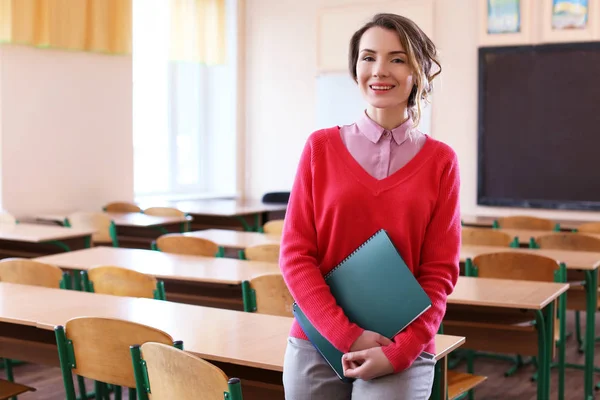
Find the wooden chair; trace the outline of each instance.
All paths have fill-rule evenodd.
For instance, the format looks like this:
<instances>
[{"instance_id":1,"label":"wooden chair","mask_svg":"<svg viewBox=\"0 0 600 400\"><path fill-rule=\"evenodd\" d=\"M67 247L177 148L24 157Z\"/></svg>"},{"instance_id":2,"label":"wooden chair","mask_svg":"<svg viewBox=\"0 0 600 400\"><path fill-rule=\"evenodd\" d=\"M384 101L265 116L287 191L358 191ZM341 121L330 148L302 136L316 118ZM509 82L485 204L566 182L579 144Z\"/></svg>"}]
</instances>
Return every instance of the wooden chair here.
<instances>
[{"instance_id":1,"label":"wooden chair","mask_svg":"<svg viewBox=\"0 0 600 400\"><path fill-rule=\"evenodd\" d=\"M9 381L8 380L0 379L0 400L6 400L12 398L29 391L36 391L35 388L20 384Z\"/></svg>"},{"instance_id":2,"label":"wooden chair","mask_svg":"<svg viewBox=\"0 0 600 400\"><path fill-rule=\"evenodd\" d=\"M519 247L518 238L513 238L509 235L507 233L485 228L472 228L462 227L461 236L462 245L487 246L515 247Z\"/></svg>"},{"instance_id":3,"label":"wooden chair","mask_svg":"<svg viewBox=\"0 0 600 400\"><path fill-rule=\"evenodd\" d=\"M154 277L132 270L115 266L96 266L86 271L82 271L82 280L86 291L90 292L120 296L131 297L145 298L161 300L166 300L164 285L163 281L159 281Z\"/></svg>"},{"instance_id":4,"label":"wooden chair","mask_svg":"<svg viewBox=\"0 0 600 400\"><path fill-rule=\"evenodd\" d=\"M183 217L188 218L188 215L182 211L176 208L168 207L153 207L143 210L144 214L152 216L163 217ZM181 228L180 230L182 233L190 230L190 221L186 221L181 224ZM164 231L162 227L156 227L165 234L169 232Z\"/></svg>"},{"instance_id":5,"label":"wooden chair","mask_svg":"<svg viewBox=\"0 0 600 400\"><path fill-rule=\"evenodd\" d=\"M534 244L536 248L575 251L579 251L600 252L600 239L596 237L590 236L580 233L556 233L558 234L545 235L536 239ZM569 290L568 299L569 297L568 307L570 304L585 303L585 288L582 286L574 286ZM583 341L581 331L581 323L580 312L578 308L574 308L575 312L575 334L579 347L579 351L583 353ZM567 281L583 281L584 277L580 271L567 271ZM600 287L598 293L600 300ZM600 340L600 335L596 340Z\"/></svg>"},{"instance_id":6,"label":"wooden chair","mask_svg":"<svg viewBox=\"0 0 600 400\"><path fill-rule=\"evenodd\" d=\"M182 235L177 233L168 234L158 237L153 245L155 249L163 252L176 254L189 255L204 256L211 257L222 256L224 250L217 244L207 239L196 237Z\"/></svg>"},{"instance_id":7,"label":"wooden chair","mask_svg":"<svg viewBox=\"0 0 600 400\"><path fill-rule=\"evenodd\" d=\"M475 276L485 278L506 279L545 282L566 282L566 266L551 258L535 254L511 252L480 254L472 260L467 259L466 266L466 276ZM488 321L494 321L493 316L486 316L487 320L481 323L482 326L490 327L494 325L498 326L499 331L517 331L521 334L527 334L531 337L537 338L537 334L534 330L534 321L529 313L522 316L511 313L501 316L497 323ZM565 344L566 302L566 292L559 297L555 323L555 339L562 348ZM504 374L509 377L520 367L524 365L520 354L516 359L508 358L516 362L515 366ZM468 372L473 374L473 364L472 359L468 362ZM493 358L507 359L507 357L499 355L492 355ZM475 320L470 324L475 325L479 324ZM452 325L446 322L445 329Z\"/></svg>"},{"instance_id":8,"label":"wooden chair","mask_svg":"<svg viewBox=\"0 0 600 400\"><path fill-rule=\"evenodd\" d=\"M215 399L242 400L242 391L240 379L236 378L229 379L221 369L206 361L177 348L163 344L150 342L139 346L132 346L130 350L140 400L149 400L148 393L151 393L151 400L167 400L171 399L186 400L211 400Z\"/></svg>"},{"instance_id":9,"label":"wooden chair","mask_svg":"<svg viewBox=\"0 0 600 400\"><path fill-rule=\"evenodd\" d=\"M96 396L104 396L108 397L109 393L106 384L116 385L115 390L115 399L121 399L121 386L130 388L129 393L129 399L135 399L135 392L136 382L129 348L134 345L149 342L155 342L182 347L181 342L174 343L172 338L167 333L151 327L131 322L114 319L93 317L81 317L69 320L65 326L56 326L55 331L60 363L67 400L75 400L76 396L72 377L72 373L94 380Z\"/></svg>"},{"instance_id":10,"label":"wooden chair","mask_svg":"<svg viewBox=\"0 0 600 400\"><path fill-rule=\"evenodd\" d=\"M282 275L278 273L272 274L264 274L242 282L242 293L244 305L244 311L249 312L255 312L272 315L293 317L292 307L294 300L289 291Z\"/></svg>"},{"instance_id":11,"label":"wooden chair","mask_svg":"<svg viewBox=\"0 0 600 400\"><path fill-rule=\"evenodd\" d=\"M69 215L65 221L65 226L69 227L87 229L93 229L96 231L92 236L92 242L96 245L109 243L118 248L118 241L116 227L114 223L108 215L100 212L76 212Z\"/></svg>"},{"instance_id":12,"label":"wooden chair","mask_svg":"<svg viewBox=\"0 0 600 400\"><path fill-rule=\"evenodd\" d=\"M448 388L447 392L448 396L448 400L453 400L461 398L463 394L467 393L479 385L487 379L487 377L454 371L449 370L446 377L447 381Z\"/></svg>"},{"instance_id":13,"label":"wooden chair","mask_svg":"<svg viewBox=\"0 0 600 400\"><path fill-rule=\"evenodd\" d=\"M577 232L582 233L595 233L600 234L600 222L588 222L590 223L585 223L578 226L577 228Z\"/></svg>"},{"instance_id":14,"label":"wooden chair","mask_svg":"<svg viewBox=\"0 0 600 400\"><path fill-rule=\"evenodd\" d=\"M7 258L0 261L0 282L14 283L23 285L40 286L50 288L62 288L67 289L71 287L71 279L69 273L63 273L61 269L55 266L27 259L15 258ZM18 393L15 392L28 387L16 384L6 384L0 387L0 393L16 393L5 398L12 397L31 389L28 389ZM9 383L13 383L14 379L13 372L14 361L10 359L4 359L4 367Z\"/></svg>"},{"instance_id":15,"label":"wooden chair","mask_svg":"<svg viewBox=\"0 0 600 400\"><path fill-rule=\"evenodd\" d=\"M261 245L257 245L248 247L241 251L239 255L240 259L244 260L257 261L277 263L279 262L280 246L279 244L265 244Z\"/></svg>"},{"instance_id":16,"label":"wooden chair","mask_svg":"<svg viewBox=\"0 0 600 400\"><path fill-rule=\"evenodd\" d=\"M62 288L66 289L70 288L70 275L59 268L53 265L43 263L32 260L19 258L7 258L0 261L0 281L25 285L39 286L51 288Z\"/></svg>"},{"instance_id":17,"label":"wooden chair","mask_svg":"<svg viewBox=\"0 0 600 400\"><path fill-rule=\"evenodd\" d=\"M262 229L263 233L268 234L272 234L281 235L283 230L284 223L284 219L280 219L276 220L273 220L269 221L263 225Z\"/></svg>"},{"instance_id":18,"label":"wooden chair","mask_svg":"<svg viewBox=\"0 0 600 400\"><path fill-rule=\"evenodd\" d=\"M127 202L111 202L103 207L103 211L108 212L126 213L131 212L142 212L142 209L137 205L133 203Z\"/></svg>"},{"instance_id":19,"label":"wooden chair","mask_svg":"<svg viewBox=\"0 0 600 400\"><path fill-rule=\"evenodd\" d=\"M153 216L168 217L185 217L186 213L176 208L170 207L153 207L143 210L144 214Z\"/></svg>"},{"instance_id":20,"label":"wooden chair","mask_svg":"<svg viewBox=\"0 0 600 400\"><path fill-rule=\"evenodd\" d=\"M540 236L535 239L535 245L534 247L542 249L552 249L574 251L579 251L600 252L600 239L592 236L584 235L586 234L564 232L566 233L559 233Z\"/></svg>"},{"instance_id":21,"label":"wooden chair","mask_svg":"<svg viewBox=\"0 0 600 400\"><path fill-rule=\"evenodd\" d=\"M560 231L560 226L552 221L548 219L529 216L510 216L498 218L493 225L495 228L512 229L537 230L553 230Z\"/></svg>"}]
</instances>

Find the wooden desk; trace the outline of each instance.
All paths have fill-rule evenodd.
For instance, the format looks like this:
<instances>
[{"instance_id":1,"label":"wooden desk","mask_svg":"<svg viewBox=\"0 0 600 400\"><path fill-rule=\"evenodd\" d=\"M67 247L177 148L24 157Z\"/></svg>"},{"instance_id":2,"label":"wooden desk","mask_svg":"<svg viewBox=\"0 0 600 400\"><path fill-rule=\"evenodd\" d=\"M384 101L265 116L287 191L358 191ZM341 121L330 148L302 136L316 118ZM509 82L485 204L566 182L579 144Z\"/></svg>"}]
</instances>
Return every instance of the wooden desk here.
<instances>
[{"instance_id":1,"label":"wooden desk","mask_svg":"<svg viewBox=\"0 0 600 400\"><path fill-rule=\"evenodd\" d=\"M208 230L193 231L184 234L188 236L198 237L210 240L227 249L240 250L247 248L245 247L268 244L280 244L281 240L281 235L269 235L264 233L240 231L221 229L206 229Z\"/></svg>"},{"instance_id":2,"label":"wooden desk","mask_svg":"<svg viewBox=\"0 0 600 400\"><path fill-rule=\"evenodd\" d=\"M126 213L108 212L107 214L116 225L120 247L144 248L149 249L153 240L162 234L182 232L185 224L191 221L193 217L167 217L153 216L140 213ZM37 214L31 217L35 221L46 223L54 223L58 225L63 225L65 220L73 211L64 211L66 212L45 213Z\"/></svg>"},{"instance_id":3,"label":"wooden desk","mask_svg":"<svg viewBox=\"0 0 600 400\"><path fill-rule=\"evenodd\" d=\"M244 399L283 399L281 375L288 334L293 318L271 316L180 304L163 301L122 297L4 283L0 283L0 356L36 363L57 366L58 360L53 328L58 325L63 325L70 319L80 316L91 316L122 319L155 327L168 333L176 340L182 340L187 351L210 361L222 368L228 376L243 379ZM436 335L436 360L444 361L446 355L464 343L464 337Z\"/></svg>"},{"instance_id":4,"label":"wooden desk","mask_svg":"<svg viewBox=\"0 0 600 400\"><path fill-rule=\"evenodd\" d=\"M500 217L498 216L482 216L466 215L462 215L461 219L463 226L490 228L492 227L494 221ZM565 230L570 231L577 228L580 225L587 222L593 222L595 221L572 220L558 219L553 222L560 224L561 230Z\"/></svg>"},{"instance_id":5,"label":"wooden desk","mask_svg":"<svg viewBox=\"0 0 600 400\"><path fill-rule=\"evenodd\" d=\"M579 287L574 287L568 291L567 309L586 311L585 352L584 386L586 399L592 398L594 390L593 386L595 330L595 316L598 309L598 268L600 264L600 253L556 250L534 249L517 249L489 246L462 246L460 254L460 262L465 262L467 258L473 259L479 254L510 251L537 254L552 258L559 262L565 263L569 276L580 269L584 279L584 290Z\"/></svg>"},{"instance_id":6,"label":"wooden desk","mask_svg":"<svg viewBox=\"0 0 600 400\"><path fill-rule=\"evenodd\" d=\"M41 255L73 250L89 247L93 230L67 228L55 226L45 226L33 224L21 223L13 225L5 224L0 224L0 254L7 256L32 257Z\"/></svg>"},{"instance_id":7,"label":"wooden desk","mask_svg":"<svg viewBox=\"0 0 600 400\"><path fill-rule=\"evenodd\" d=\"M37 261L55 265L63 269L75 271L86 270L94 266L103 265L112 265L127 268L151 275L164 281L167 297L171 301L239 310L243 310L241 282L259 274L279 272L278 264L222 258L179 255L147 250L104 247L93 248L45 257L36 258Z\"/></svg>"},{"instance_id":8,"label":"wooden desk","mask_svg":"<svg viewBox=\"0 0 600 400\"><path fill-rule=\"evenodd\" d=\"M537 356L539 361L538 398L545 399L550 398L550 364L554 346L554 335L555 303L559 296L567 291L568 284L465 277L460 277L454 291L448 298L448 304L444 322L444 333L468 337L467 347L472 349L496 352L506 352ZM510 325L512 321L521 321L529 318L536 320L535 332L532 328L524 330L506 331L493 328L490 323L497 322ZM564 340L559 350L559 356L564 366ZM486 322L477 326L476 322ZM530 317L523 311L529 311ZM564 367L559 373L564 373Z\"/></svg>"},{"instance_id":9,"label":"wooden desk","mask_svg":"<svg viewBox=\"0 0 600 400\"><path fill-rule=\"evenodd\" d=\"M553 231L530 230L520 229L495 229L498 231L506 233L512 237L517 237L520 245L525 246L529 245L531 239L535 240L542 236L558 234L568 234L572 232L564 231L559 232ZM600 239L600 234L595 234L585 233L586 236L590 236L595 237Z\"/></svg>"},{"instance_id":10,"label":"wooden desk","mask_svg":"<svg viewBox=\"0 0 600 400\"><path fill-rule=\"evenodd\" d=\"M207 228L224 227L235 228L236 226L247 231L256 231L269 219L278 219L283 217L287 208L287 204L267 204L254 200L248 200L244 201L233 199L208 199L204 200L195 200L171 202L170 205L177 208L193 217L192 230L198 230Z\"/></svg>"}]
</instances>

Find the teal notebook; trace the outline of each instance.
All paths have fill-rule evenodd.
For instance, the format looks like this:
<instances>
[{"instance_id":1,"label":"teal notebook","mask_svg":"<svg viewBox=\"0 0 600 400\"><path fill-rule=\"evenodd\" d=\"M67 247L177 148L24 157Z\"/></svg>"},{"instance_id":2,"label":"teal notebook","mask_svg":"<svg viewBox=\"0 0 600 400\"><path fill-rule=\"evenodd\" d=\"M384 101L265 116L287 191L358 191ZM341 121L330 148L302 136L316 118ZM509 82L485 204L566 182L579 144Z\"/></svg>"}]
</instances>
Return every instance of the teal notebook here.
<instances>
[{"instance_id":1,"label":"teal notebook","mask_svg":"<svg viewBox=\"0 0 600 400\"><path fill-rule=\"evenodd\" d=\"M431 301L401 257L385 231L379 230L330 272L325 276L325 280L338 304L344 311L350 321L367 330L376 332L391 339L431 306ZM292 311L300 326L310 341L332 367L341 380L349 381L343 374L341 359L343 353L338 350L316 330L295 302Z\"/></svg>"}]
</instances>

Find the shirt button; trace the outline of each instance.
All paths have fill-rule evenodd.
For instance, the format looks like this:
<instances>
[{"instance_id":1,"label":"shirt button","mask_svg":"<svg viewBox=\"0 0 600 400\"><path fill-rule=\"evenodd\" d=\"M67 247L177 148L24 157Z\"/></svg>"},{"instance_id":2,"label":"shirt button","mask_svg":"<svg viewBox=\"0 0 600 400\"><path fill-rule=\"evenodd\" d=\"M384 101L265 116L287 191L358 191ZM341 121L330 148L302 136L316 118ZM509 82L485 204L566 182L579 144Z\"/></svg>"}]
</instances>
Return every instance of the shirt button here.
<instances>
[{"instance_id":1,"label":"shirt button","mask_svg":"<svg viewBox=\"0 0 600 400\"><path fill-rule=\"evenodd\" d=\"M385 131L384 134L385 137L388 137L389 136L389 132L387 131Z\"/></svg>"}]
</instances>

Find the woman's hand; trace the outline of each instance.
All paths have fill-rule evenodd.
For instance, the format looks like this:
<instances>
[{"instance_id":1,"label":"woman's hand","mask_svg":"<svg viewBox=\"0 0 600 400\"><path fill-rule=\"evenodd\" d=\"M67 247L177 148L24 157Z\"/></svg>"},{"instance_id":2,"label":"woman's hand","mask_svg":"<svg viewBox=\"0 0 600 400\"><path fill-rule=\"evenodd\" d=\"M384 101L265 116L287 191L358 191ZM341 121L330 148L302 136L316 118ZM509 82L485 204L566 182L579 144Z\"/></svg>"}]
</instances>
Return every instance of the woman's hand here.
<instances>
[{"instance_id":1,"label":"woman's hand","mask_svg":"<svg viewBox=\"0 0 600 400\"><path fill-rule=\"evenodd\" d=\"M352 345L349 352L356 352L362 350L366 350L371 348L385 346L391 344L392 342L390 339L375 332L371 331L365 330L356 340Z\"/></svg>"},{"instance_id":2,"label":"woman's hand","mask_svg":"<svg viewBox=\"0 0 600 400\"><path fill-rule=\"evenodd\" d=\"M376 347L370 349L347 353L342 358L342 363L344 371L344 375L349 378L355 378L367 381L375 378L393 373L394 370L392 365L383 352L382 347Z\"/></svg>"}]
</instances>

